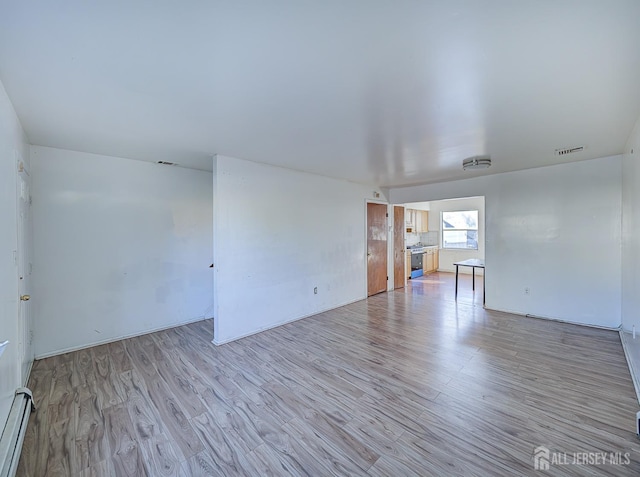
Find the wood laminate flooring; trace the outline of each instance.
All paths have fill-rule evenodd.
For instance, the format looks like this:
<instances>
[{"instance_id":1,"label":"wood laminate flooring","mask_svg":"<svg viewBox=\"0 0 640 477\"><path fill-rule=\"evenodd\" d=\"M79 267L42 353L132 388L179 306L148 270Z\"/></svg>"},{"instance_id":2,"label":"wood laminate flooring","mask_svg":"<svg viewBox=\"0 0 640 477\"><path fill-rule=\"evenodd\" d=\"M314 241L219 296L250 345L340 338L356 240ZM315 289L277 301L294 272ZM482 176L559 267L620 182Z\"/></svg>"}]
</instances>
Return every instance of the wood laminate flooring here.
<instances>
[{"instance_id":1,"label":"wood laminate flooring","mask_svg":"<svg viewBox=\"0 0 640 477\"><path fill-rule=\"evenodd\" d=\"M293 475L448 476L541 475L534 468L533 451L541 445L567 460L552 463L545 475L638 475L640 471L640 442L635 435L635 415L638 405L617 332L602 330L488 311L481 307L481 282L474 295L462 277L459 300L453 301L453 274L438 273L409 283L407 288L383 294L218 347L212 345L212 321L206 321L41 360L34 363L29 383L39 410L31 415L18 472L22 476L108 476ZM606 464L589 462L589 454L577 454L587 465L572 464L574 453L607 452ZM628 465L611 465L610 453L620 453L620 461Z\"/></svg>"}]
</instances>

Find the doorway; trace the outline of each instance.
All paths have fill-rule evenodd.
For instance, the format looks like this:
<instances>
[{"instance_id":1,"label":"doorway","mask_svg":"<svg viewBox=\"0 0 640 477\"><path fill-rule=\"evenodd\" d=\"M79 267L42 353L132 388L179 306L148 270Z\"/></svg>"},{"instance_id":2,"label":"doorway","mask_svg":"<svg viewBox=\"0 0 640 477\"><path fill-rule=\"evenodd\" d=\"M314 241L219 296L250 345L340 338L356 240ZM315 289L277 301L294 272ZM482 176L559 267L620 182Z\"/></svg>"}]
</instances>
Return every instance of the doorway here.
<instances>
[{"instance_id":1,"label":"doorway","mask_svg":"<svg viewBox=\"0 0 640 477\"><path fill-rule=\"evenodd\" d=\"M421 266L412 266L410 278L411 289L419 293L432 294L459 301L470 301L483 304L485 269L457 265L473 260L485 262L485 198L481 196L469 197L411 203L406 203L407 217L405 240L407 248L414 254L420 254L422 258ZM455 277L457 268L459 268L459 285L456 294Z\"/></svg>"}]
</instances>

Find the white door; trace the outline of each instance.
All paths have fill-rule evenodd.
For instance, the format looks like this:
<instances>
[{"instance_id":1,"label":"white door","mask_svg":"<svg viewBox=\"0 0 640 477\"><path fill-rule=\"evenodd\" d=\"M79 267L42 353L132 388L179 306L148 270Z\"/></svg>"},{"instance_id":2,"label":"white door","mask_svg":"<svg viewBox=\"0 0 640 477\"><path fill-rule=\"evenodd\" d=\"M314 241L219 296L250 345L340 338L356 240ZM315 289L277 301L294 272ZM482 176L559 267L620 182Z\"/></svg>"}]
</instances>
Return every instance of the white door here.
<instances>
[{"instance_id":1,"label":"white door","mask_svg":"<svg viewBox=\"0 0 640 477\"><path fill-rule=\"evenodd\" d=\"M25 386L34 355L33 344L32 307L30 294L31 290L31 278L32 266L31 262L32 236L30 212L31 199L30 194L30 179L29 172L26 168L18 153L16 153L18 170L17 179L17 260L19 300L18 311L18 350L21 364L18 373L19 381Z\"/></svg>"}]
</instances>

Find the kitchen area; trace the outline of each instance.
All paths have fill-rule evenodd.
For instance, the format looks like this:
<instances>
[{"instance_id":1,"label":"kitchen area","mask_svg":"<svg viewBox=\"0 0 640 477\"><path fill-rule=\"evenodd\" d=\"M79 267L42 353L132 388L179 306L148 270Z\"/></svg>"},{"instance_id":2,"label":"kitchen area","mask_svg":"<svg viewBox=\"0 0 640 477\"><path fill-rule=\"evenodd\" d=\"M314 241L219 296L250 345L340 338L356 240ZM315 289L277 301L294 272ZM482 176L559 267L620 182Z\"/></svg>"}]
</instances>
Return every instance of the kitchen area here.
<instances>
[{"instance_id":1,"label":"kitchen area","mask_svg":"<svg viewBox=\"0 0 640 477\"><path fill-rule=\"evenodd\" d=\"M484 224L485 206L484 196L468 197L402 204L405 209L405 279L416 279L436 272L456 274L456 264L466 260L484 260L485 242ZM484 275L484 269L473 270L467 267L460 267L460 274L474 274Z\"/></svg>"},{"instance_id":2,"label":"kitchen area","mask_svg":"<svg viewBox=\"0 0 640 477\"><path fill-rule=\"evenodd\" d=\"M439 267L439 238L437 230L433 231L429 231L429 210L422 210L419 204L411 204L414 208L405 207L405 221L406 271L407 279L413 279L437 271Z\"/></svg>"}]
</instances>

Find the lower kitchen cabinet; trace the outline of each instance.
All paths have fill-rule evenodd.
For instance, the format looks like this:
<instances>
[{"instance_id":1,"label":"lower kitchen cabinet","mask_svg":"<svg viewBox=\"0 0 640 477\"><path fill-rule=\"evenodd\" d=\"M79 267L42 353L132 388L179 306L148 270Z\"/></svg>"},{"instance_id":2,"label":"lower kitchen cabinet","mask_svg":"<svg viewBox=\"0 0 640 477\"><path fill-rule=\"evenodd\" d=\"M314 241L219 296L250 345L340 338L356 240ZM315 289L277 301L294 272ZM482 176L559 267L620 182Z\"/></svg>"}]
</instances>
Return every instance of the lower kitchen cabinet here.
<instances>
[{"instance_id":1,"label":"lower kitchen cabinet","mask_svg":"<svg viewBox=\"0 0 640 477\"><path fill-rule=\"evenodd\" d=\"M423 254L423 272L424 274L436 272L439 266L439 252L437 248L429 249Z\"/></svg>"}]
</instances>

